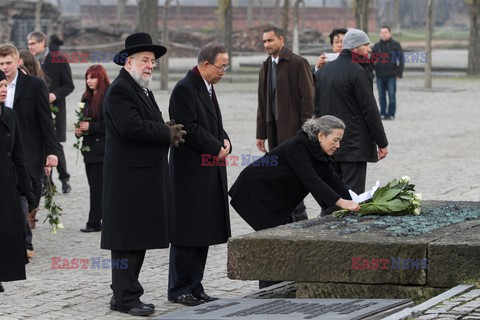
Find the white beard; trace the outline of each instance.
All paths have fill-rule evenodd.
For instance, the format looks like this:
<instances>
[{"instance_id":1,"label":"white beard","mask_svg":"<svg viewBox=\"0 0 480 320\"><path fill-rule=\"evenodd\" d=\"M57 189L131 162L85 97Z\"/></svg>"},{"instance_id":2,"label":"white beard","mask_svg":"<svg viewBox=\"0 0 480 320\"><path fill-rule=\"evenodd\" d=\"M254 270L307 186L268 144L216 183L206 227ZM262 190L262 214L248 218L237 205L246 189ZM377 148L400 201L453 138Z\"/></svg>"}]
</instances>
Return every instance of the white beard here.
<instances>
[{"instance_id":1,"label":"white beard","mask_svg":"<svg viewBox=\"0 0 480 320\"><path fill-rule=\"evenodd\" d=\"M142 73L137 71L135 68L131 68L130 73L130 74L140 87L148 89L151 84L153 76L153 73L152 76L148 79L146 79L142 78Z\"/></svg>"}]
</instances>

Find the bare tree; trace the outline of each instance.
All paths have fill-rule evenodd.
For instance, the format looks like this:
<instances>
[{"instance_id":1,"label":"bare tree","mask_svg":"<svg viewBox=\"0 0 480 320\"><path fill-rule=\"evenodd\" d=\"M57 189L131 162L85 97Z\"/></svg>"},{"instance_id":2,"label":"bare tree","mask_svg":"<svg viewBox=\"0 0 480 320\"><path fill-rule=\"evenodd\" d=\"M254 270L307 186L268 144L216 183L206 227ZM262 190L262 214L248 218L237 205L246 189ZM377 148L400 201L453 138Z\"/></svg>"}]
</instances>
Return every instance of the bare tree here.
<instances>
[{"instance_id":1,"label":"bare tree","mask_svg":"<svg viewBox=\"0 0 480 320\"><path fill-rule=\"evenodd\" d=\"M284 34L285 42L287 37L288 32L289 20L289 14L290 4L289 0L284 0L283 8L282 13L282 27Z\"/></svg>"},{"instance_id":2,"label":"bare tree","mask_svg":"<svg viewBox=\"0 0 480 320\"><path fill-rule=\"evenodd\" d=\"M180 11L181 9L180 0L176 0L176 22L175 24L177 29L181 28L180 27Z\"/></svg>"},{"instance_id":3,"label":"bare tree","mask_svg":"<svg viewBox=\"0 0 480 320\"><path fill-rule=\"evenodd\" d=\"M169 36L168 19L171 0L165 0L164 4L163 13L162 41L162 45L168 48L169 46ZM167 52L160 61L161 74L160 89L163 90L168 90L169 70L169 52Z\"/></svg>"},{"instance_id":4,"label":"bare tree","mask_svg":"<svg viewBox=\"0 0 480 320\"><path fill-rule=\"evenodd\" d=\"M394 0L394 4L393 17L394 22L393 27L394 33L399 34L401 29L400 20L400 0Z\"/></svg>"},{"instance_id":5,"label":"bare tree","mask_svg":"<svg viewBox=\"0 0 480 320\"><path fill-rule=\"evenodd\" d=\"M125 19L125 7L128 0L117 0L117 9L116 18L119 23L124 21Z\"/></svg>"},{"instance_id":6,"label":"bare tree","mask_svg":"<svg viewBox=\"0 0 480 320\"><path fill-rule=\"evenodd\" d=\"M470 18L470 34L468 56L468 61L467 74L472 75L476 75L480 74L480 34L479 30L480 26L480 0L465 0L466 4L468 5Z\"/></svg>"},{"instance_id":7,"label":"bare tree","mask_svg":"<svg viewBox=\"0 0 480 320\"><path fill-rule=\"evenodd\" d=\"M426 41L426 51L428 59L425 68L425 82L424 87L427 89L432 89L432 74L431 70L432 64L432 45L433 23L433 0L428 0L427 7L426 32L427 30L426 36L427 34Z\"/></svg>"},{"instance_id":8,"label":"bare tree","mask_svg":"<svg viewBox=\"0 0 480 320\"><path fill-rule=\"evenodd\" d=\"M368 33L369 10L369 8L370 0L354 0L352 3L353 8L355 17L356 25L357 28L362 30Z\"/></svg>"},{"instance_id":9,"label":"bare tree","mask_svg":"<svg viewBox=\"0 0 480 320\"><path fill-rule=\"evenodd\" d=\"M57 0L57 6L58 10L60 13L61 15L62 11L62 4L61 0Z\"/></svg>"},{"instance_id":10,"label":"bare tree","mask_svg":"<svg viewBox=\"0 0 480 320\"><path fill-rule=\"evenodd\" d=\"M253 15L253 0L248 0L246 11L247 17L247 28L251 28L252 27Z\"/></svg>"},{"instance_id":11,"label":"bare tree","mask_svg":"<svg viewBox=\"0 0 480 320\"><path fill-rule=\"evenodd\" d=\"M276 25L278 25L279 18L280 12L280 0L275 0L274 10L274 19L273 23Z\"/></svg>"},{"instance_id":12,"label":"bare tree","mask_svg":"<svg viewBox=\"0 0 480 320\"><path fill-rule=\"evenodd\" d=\"M41 31L41 14L43 2L43 0L37 0L35 8L35 30Z\"/></svg>"},{"instance_id":13,"label":"bare tree","mask_svg":"<svg viewBox=\"0 0 480 320\"><path fill-rule=\"evenodd\" d=\"M138 6L139 13L138 18L138 31L149 33L155 43L158 42L158 26L157 22L158 12L158 7L157 0L140 0Z\"/></svg>"},{"instance_id":14,"label":"bare tree","mask_svg":"<svg viewBox=\"0 0 480 320\"><path fill-rule=\"evenodd\" d=\"M299 54L300 49L299 46L299 16L300 12L299 7L301 3L304 4L304 0L297 0L295 1L294 10L294 17L293 34L292 45L292 49L294 53Z\"/></svg>"},{"instance_id":15,"label":"bare tree","mask_svg":"<svg viewBox=\"0 0 480 320\"><path fill-rule=\"evenodd\" d=\"M231 66L232 56L232 27L233 23L232 10L232 0L219 0L218 5L218 11L217 11L220 23L221 29L223 33L224 44L228 53L229 57L229 63Z\"/></svg>"}]
</instances>

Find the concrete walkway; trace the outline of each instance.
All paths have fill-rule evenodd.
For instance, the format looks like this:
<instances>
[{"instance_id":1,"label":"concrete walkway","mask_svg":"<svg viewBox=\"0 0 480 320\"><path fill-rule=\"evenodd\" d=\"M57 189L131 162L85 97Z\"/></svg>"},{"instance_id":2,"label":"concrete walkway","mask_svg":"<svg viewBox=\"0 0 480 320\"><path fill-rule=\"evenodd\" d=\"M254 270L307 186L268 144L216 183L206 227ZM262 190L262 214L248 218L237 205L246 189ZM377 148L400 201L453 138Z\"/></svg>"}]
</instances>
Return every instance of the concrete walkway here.
<instances>
[{"instance_id":1,"label":"concrete walkway","mask_svg":"<svg viewBox=\"0 0 480 320\"><path fill-rule=\"evenodd\" d=\"M377 179L383 183L403 175L409 175L426 200L463 200L480 201L480 127L477 122L480 117L480 80L461 78L434 79L435 93L423 90L423 80L407 74L398 84L397 120L384 123L390 144L388 159L369 165L367 183L372 186ZM87 66L82 70L75 65L76 90L67 98L68 112L68 141L64 144L73 188L70 194L56 196L55 201L62 206L65 229L52 236L47 224L38 223L34 233L35 256L27 267L27 281L3 283L7 292L0 294L0 319L119 319L132 317L116 312L110 311L108 305L111 295L110 285L111 275L108 269L92 269L91 259L109 258L109 252L99 249L100 233L85 234L78 231L86 223L88 212L88 188L81 156L76 164L77 151L72 147L74 142L73 125L75 118L74 110L84 89L84 83L80 79ZM256 83L231 83L224 81L215 86L224 118L224 126L232 140L233 149L236 155L261 155L255 148ZM149 250L147 254L140 278L145 290L144 301L154 303L157 310L154 317L180 307L166 300L168 265L168 250ZM256 290L256 281L231 281L226 276L226 245L211 246L205 273L204 287L209 294L224 298L239 297ZM56 256L70 261L74 259L90 259L87 269L52 269L52 260ZM251 232L253 230L231 209L232 232L234 236ZM156 99L166 119L168 118L168 92L155 91ZM319 208L312 197L308 195L306 203L310 219L317 216ZM243 167L228 167L229 185L233 183ZM184 61L184 67L191 67L194 61ZM42 220L45 216L45 210L41 210L38 217ZM152 87L159 88L158 81ZM56 172L55 181L59 184Z\"/></svg>"}]
</instances>

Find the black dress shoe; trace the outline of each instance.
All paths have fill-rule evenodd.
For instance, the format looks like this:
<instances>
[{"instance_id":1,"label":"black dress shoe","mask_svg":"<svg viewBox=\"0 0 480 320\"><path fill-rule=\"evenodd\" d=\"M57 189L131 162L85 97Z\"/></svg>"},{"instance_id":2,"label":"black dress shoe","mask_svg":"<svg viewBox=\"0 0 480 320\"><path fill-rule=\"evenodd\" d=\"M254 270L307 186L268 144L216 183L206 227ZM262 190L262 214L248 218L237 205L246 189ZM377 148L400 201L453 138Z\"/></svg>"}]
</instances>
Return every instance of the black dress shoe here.
<instances>
[{"instance_id":1,"label":"black dress shoe","mask_svg":"<svg viewBox=\"0 0 480 320\"><path fill-rule=\"evenodd\" d=\"M97 228L86 227L79 230L82 232L88 233L93 232L97 232L101 231L101 227Z\"/></svg>"},{"instance_id":2,"label":"black dress shoe","mask_svg":"<svg viewBox=\"0 0 480 320\"><path fill-rule=\"evenodd\" d=\"M120 312L129 314L135 316L147 316L152 314L156 311L155 310L142 303L141 304L128 310L124 311L120 311Z\"/></svg>"},{"instance_id":3,"label":"black dress shoe","mask_svg":"<svg viewBox=\"0 0 480 320\"><path fill-rule=\"evenodd\" d=\"M63 180L65 181L62 181L62 191L63 193L67 193L71 192L71 186L67 180Z\"/></svg>"},{"instance_id":4,"label":"black dress shoe","mask_svg":"<svg viewBox=\"0 0 480 320\"><path fill-rule=\"evenodd\" d=\"M4 292L5 291L3 286L1 282L0 283L0 292Z\"/></svg>"},{"instance_id":5,"label":"black dress shoe","mask_svg":"<svg viewBox=\"0 0 480 320\"><path fill-rule=\"evenodd\" d=\"M194 295L195 298L202 301L207 302L209 302L214 301L219 299L215 297L212 297L208 295L204 292L201 293L197 295Z\"/></svg>"},{"instance_id":6,"label":"black dress shoe","mask_svg":"<svg viewBox=\"0 0 480 320\"><path fill-rule=\"evenodd\" d=\"M110 309L113 311L118 311L118 307L115 299L113 295L111 298L110 305ZM146 303L148 304L142 303L141 304L153 310L155 310L155 306L151 303Z\"/></svg>"},{"instance_id":7,"label":"black dress shoe","mask_svg":"<svg viewBox=\"0 0 480 320\"><path fill-rule=\"evenodd\" d=\"M186 306L196 306L201 304L205 301L200 300L196 298L191 294L183 294L174 299L169 301L182 304Z\"/></svg>"}]
</instances>

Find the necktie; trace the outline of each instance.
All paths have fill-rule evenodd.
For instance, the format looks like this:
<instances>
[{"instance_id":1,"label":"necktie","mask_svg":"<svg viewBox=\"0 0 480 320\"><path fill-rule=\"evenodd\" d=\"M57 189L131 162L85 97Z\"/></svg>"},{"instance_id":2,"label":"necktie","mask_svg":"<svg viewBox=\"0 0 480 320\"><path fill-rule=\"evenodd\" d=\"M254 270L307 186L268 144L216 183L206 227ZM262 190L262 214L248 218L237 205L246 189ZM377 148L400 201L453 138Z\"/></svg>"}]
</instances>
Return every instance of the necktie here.
<instances>
[{"instance_id":1,"label":"necktie","mask_svg":"<svg viewBox=\"0 0 480 320\"><path fill-rule=\"evenodd\" d=\"M272 61L270 73L270 103L271 109L275 120L277 118L276 115L276 71L277 63L274 61Z\"/></svg>"},{"instance_id":2,"label":"necktie","mask_svg":"<svg viewBox=\"0 0 480 320\"><path fill-rule=\"evenodd\" d=\"M148 93L148 89L146 88L142 88L147 96L148 98L149 94Z\"/></svg>"},{"instance_id":3,"label":"necktie","mask_svg":"<svg viewBox=\"0 0 480 320\"><path fill-rule=\"evenodd\" d=\"M209 90L208 88L210 98L213 100L213 90L212 92L213 87L211 86L210 85Z\"/></svg>"}]
</instances>

